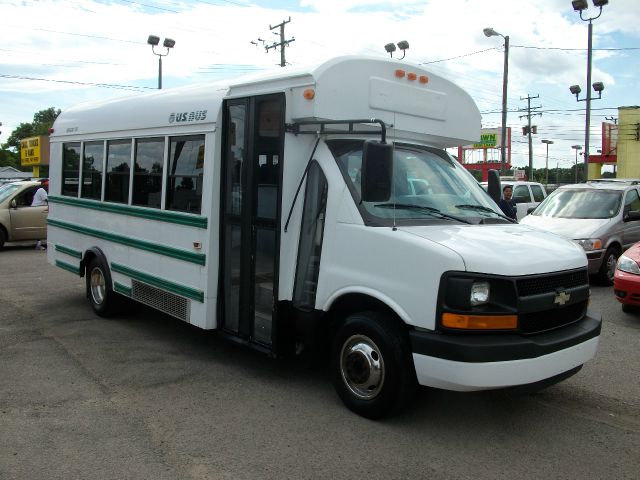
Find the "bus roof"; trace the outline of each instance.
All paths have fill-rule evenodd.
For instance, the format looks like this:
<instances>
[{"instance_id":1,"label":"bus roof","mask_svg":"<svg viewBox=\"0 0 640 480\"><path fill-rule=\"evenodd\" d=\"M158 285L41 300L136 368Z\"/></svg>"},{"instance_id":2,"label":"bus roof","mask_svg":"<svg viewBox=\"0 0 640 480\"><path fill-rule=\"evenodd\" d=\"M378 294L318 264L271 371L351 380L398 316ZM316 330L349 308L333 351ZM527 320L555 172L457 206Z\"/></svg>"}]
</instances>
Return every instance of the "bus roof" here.
<instances>
[{"instance_id":1,"label":"bus roof","mask_svg":"<svg viewBox=\"0 0 640 480\"><path fill-rule=\"evenodd\" d=\"M394 127L389 130L390 137L411 138L442 147L449 147L476 141L480 136L480 114L474 102L466 92L452 82L412 64L392 59L345 55L314 66L289 67L218 82L156 91L133 96L82 104L65 110L56 120L51 137L69 137L82 138L86 135L109 134L133 130L168 128L182 125L201 126L204 131L212 129L219 118L222 101L226 99L281 92L286 94L286 122L308 120L341 120L363 118L377 118ZM309 98L308 90L313 90L313 98Z\"/></svg>"}]
</instances>

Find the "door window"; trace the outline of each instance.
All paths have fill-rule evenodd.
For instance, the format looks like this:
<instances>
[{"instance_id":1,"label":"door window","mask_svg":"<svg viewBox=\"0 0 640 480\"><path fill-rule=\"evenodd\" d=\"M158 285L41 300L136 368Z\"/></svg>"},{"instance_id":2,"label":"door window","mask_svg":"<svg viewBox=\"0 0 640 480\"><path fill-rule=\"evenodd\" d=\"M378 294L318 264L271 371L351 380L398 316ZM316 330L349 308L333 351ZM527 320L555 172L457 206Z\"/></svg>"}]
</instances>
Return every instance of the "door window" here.
<instances>
[{"instance_id":1,"label":"door window","mask_svg":"<svg viewBox=\"0 0 640 480\"><path fill-rule=\"evenodd\" d=\"M539 185L531 185L531 189L534 199L535 202L540 202L545 199L544 194L544 193L541 186Z\"/></svg>"},{"instance_id":2,"label":"door window","mask_svg":"<svg viewBox=\"0 0 640 480\"><path fill-rule=\"evenodd\" d=\"M531 197L529 191L528 185L517 185L513 190L513 198L516 203L527 203L531 202Z\"/></svg>"},{"instance_id":3,"label":"door window","mask_svg":"<svg viewBox=\"0 0 640 480\"><path fill-rule=\"evenodd\" d=\"M637 190L634 189L627 192L625 200L625 211L640 211L640 198L638 194Z\"/></svg>"}]
</instances>

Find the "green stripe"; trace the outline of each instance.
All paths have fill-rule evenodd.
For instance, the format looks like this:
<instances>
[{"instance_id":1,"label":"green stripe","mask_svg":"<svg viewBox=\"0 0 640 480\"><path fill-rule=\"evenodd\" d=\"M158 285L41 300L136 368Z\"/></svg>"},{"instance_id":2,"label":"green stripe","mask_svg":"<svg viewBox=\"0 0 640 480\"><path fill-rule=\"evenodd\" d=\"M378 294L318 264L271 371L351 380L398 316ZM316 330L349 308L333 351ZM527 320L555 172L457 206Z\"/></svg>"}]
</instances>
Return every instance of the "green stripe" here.
<instances>
[{"instance_id":1,"label":"green stripe","mask_svg":"<svg viewBox=\"0 0 640 480\"><path fill-rule=\"evenodd\" d=\"M82 254L81 252L59 244L55 244L55 250L73 257L80 259L82 258Z\"/></svg>"},{"instance_id":2,"label":"green stripe","mask_svg":"<svg viewBox=\"0 0 640 480\"><path fill-rule=\"evenodd\" d=\"M61 268L77 275L81 274L80 273L80 269L79 266L72 265L68 263L59 260L55 260L55 265Z\"/></svg>"},{"instance_id":3,"label":"green stripe","mask_svg":"<svg viewBox=\"0 0 640 480\"><path fill-rule=\"evenodd\" d=\"M121 284L117 282L114 282L114 291L118 293L126 296L131 297L132 292L131 288L125 285Z\"/></svg>"},{"instance_id":4,"label":"green stripe","mask_svg":"<svg viewBox=\"0 0 640 480\"><path fill-rule=\"evenodd\" d=\"M107 212L131 216L171 223L192 226L197 228L206 229L208 224L208 218L192 214L186 214L178 212L110 203L55 195L51 195L47 198L50 203L54 203Z\"/></svg>"},{"instance_id":5,"label":"green stripe","mask_svg":"<svg viewBox=\"0 0 640 480\"><path fill-rule=\"evenodd\" d=\"M117 263L112 262L111 267L112 271L126 275L131 278L184 297L190 298L204 303L204 294L202 291L183 285L178 284L165 279L161 278L142 272L138 271Z\"/></svg>"},{"instance_id":6,"label":"green stripe","mask_svg":"<svg viewBox=\"0 0 640 480\"><path fill-rule=\"evenodd\" d=\"M46 221L49 225L117 243L135 248L148 251L170 257L201 265L205 265L206 261L206 255L175 248L138 239L104 231L65 222L50 218Z\"/></svg>"}]
</instances>

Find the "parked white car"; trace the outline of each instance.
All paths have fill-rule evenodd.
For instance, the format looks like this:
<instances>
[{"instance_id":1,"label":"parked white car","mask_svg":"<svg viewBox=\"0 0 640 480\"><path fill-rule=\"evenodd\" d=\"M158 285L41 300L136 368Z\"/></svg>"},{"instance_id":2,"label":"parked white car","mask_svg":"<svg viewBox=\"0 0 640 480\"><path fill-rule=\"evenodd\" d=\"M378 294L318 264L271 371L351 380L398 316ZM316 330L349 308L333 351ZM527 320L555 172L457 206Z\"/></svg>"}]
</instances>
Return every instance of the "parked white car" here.
<instances>
[{"instance_id":1,"label":"parked white car","mask_svg":"<svg viewBox=\"0 0 640 480\"><path fill-rule=\"evenodd\" d=\"M504 189L507 185L511 187L513 191L513 200L515 201L517 209L517 220L519 221L526 216L531 208L534 208L547 197L547 194L545 188L541 183L524 181L501 180L501 189ZM486 191L487 187L487 182L482 182L481 185Z\"/></svg>"}]
</instances>

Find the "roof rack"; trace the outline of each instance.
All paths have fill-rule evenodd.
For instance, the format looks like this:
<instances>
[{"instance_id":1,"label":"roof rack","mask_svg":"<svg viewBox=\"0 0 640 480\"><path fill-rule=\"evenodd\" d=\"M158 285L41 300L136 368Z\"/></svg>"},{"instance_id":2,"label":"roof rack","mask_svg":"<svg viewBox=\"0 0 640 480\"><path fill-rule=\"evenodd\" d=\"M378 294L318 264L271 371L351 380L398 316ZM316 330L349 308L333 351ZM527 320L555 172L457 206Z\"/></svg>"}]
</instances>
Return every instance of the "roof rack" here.
<instances>
[{"instance_id":1,"label":"roof rack","mask_svg":"<svg viewBox=\"0 0 640 480\"><path fill-rule=\"evenodd\" d=\"M369 119L326 120L315 120L295 122L290 124L286 124L286 131L296 134L326 134L361 135L373 135L380 134L382 143L386 142L386 125L384 121L375 118ZM363 130L356 130L354 126L357 124L377 124L381 127L379 131ZM326 125L347 125L349 129L327 129ZM301 130L305 126L319 126L319 129L311 130Z\"/></svg>"}]
</instances>

